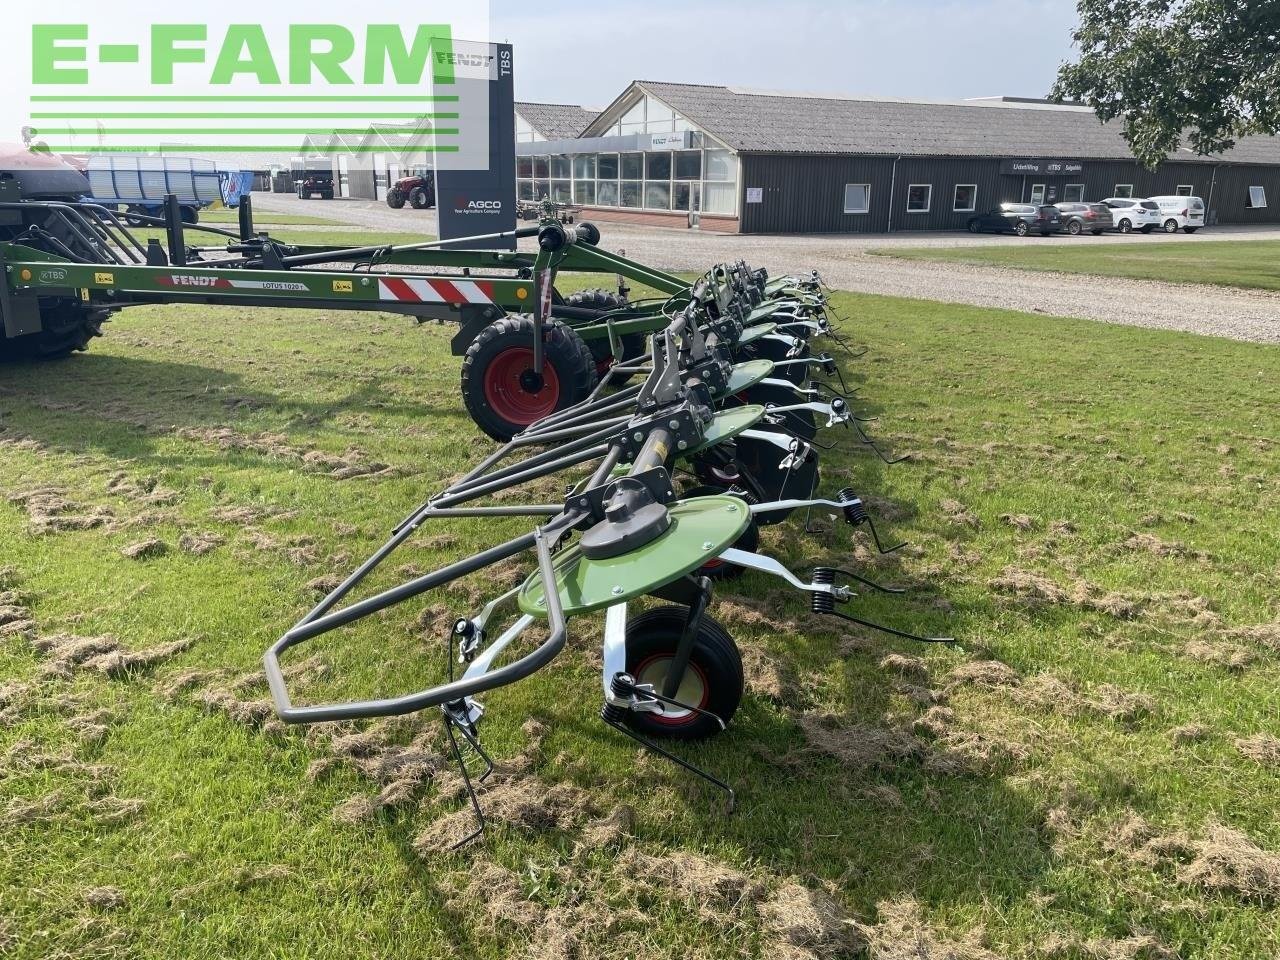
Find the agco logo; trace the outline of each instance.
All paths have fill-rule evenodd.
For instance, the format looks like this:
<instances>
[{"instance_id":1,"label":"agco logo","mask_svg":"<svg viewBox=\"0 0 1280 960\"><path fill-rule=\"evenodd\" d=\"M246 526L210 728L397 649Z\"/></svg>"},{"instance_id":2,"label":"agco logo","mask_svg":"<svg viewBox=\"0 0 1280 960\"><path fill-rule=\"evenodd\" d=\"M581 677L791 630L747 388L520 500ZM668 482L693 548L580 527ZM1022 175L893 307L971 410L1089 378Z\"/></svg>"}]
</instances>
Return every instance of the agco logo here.
<instances>
[{"instance_id":1,"label":"agco logo","mask_svg":"<svg viewBox=\"0 0 1280 960\"><path fill-rule=\"evenodd\" d=\"M501 212L503 204L501 200L470 200L462 195L455 198L453 206L456 213L470 214L475 213L487 214Z\"/></svg>"},{"instance_id":2,"label":"agco logo","mask_svg":"<svg viewBox=\"0 0 1280 960\"><path fill-rule=\"evenodd\" d=\"M40 283L50 283L65 282L68 277L67 270L55 268L42 270L39 276Z\"/></svg>"}]
</instances>

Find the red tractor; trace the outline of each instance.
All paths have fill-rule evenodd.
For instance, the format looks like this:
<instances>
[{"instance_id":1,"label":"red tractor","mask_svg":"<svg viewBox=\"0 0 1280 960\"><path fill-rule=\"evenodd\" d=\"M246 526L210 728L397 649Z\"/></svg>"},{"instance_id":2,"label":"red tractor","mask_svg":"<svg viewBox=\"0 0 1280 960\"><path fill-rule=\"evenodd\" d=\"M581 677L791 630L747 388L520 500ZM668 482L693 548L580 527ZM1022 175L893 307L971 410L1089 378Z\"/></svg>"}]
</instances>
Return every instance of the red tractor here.
<instances>
[{"instance_id":1,"label":"red tractor","mask_svg":"<svg viewBox=\"0 0 1280 960\"><path fill-rule=\"evenodd\" d=\"M386 199L388 206L394 209L401 209L407 201L413 209L428 209L436 205L436 197L434 172L427 171L404 177L396 181L387 192Z\"/></svg>"}]
</instances>

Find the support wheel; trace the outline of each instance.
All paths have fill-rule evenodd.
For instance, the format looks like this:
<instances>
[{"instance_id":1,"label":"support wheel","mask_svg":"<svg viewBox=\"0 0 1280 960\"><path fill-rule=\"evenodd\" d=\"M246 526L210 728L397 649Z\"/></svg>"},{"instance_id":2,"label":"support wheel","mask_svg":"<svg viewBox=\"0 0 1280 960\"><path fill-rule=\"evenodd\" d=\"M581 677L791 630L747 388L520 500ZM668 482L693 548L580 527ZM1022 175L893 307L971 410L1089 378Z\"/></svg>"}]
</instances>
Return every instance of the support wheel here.
<instances>
[{"instance_id":1,"label":"support wheel","mask_svg":"<svg viewBox=\"0 0 1280 960\"><path fill-rule=\"evenodd\" d=\"M704 576L717 581L726 581L739 578L745 573L745 569L732 563L728 563L718 558L713 558L697 570L696 575ZM748 526L732 545L733 548L753 553L759 549L759 528L753 517ZM721 495L726 494L726 488L704 484L681 493L680 499L685 500L708 496Z\"/></svg>"},{"instance_id":2,"label":"support wheel","mask_svg":"<svg viewBox=\"0 0 1280 960\"><path fill-rule=\"evenodd\" d=\"M631 361L642 355L646 347L646 336L641 333L623 335L620 339L624 357L618 358L613 355L608 338L594 338L586 342L591 352L597 377L602 377L618 360ZM619 294L600 288L575 292L565 299L565 306L606 312L623 309L628 306L628 301ZM622 386L628 378L614 377L611 386Z\"/></svg>"},{"instance_id":3,"label":"support wheel","mask_svg":"<svg viewBox=\"0 0 1280 960\"><path fill-rule=\"evenodd\" d=\"M675 698L713 713L728 724L739 704L744 690L744 674L739 650L723 626L705 612L700 620L687 668ZM663 606L648 610L629 620L626 630L626 669L638 684L652 684L660 694L683 632L688 614L686 607ZM664 714L628 712L626 722L632 729L648 737L687 740L705 739L720 732L720 725L712 718L666 704Z\"/></svg>"},{"instance_id":4,"label":"support wheel","mask_svg":"<svg viewBox=\"0 0 1280 960\"><path fill-rule=\"evenodd\" d=\"M530 315L517 315L503 318L483 330L466 352L461 370L461 391L465 407L478 426L492 438L504 442L533 423L584 399L595 383L589 351L577 333L563 323L551 320L543 326L544 365L541 377L534 372L534 321Z\"/></svg>"}]
</instances>

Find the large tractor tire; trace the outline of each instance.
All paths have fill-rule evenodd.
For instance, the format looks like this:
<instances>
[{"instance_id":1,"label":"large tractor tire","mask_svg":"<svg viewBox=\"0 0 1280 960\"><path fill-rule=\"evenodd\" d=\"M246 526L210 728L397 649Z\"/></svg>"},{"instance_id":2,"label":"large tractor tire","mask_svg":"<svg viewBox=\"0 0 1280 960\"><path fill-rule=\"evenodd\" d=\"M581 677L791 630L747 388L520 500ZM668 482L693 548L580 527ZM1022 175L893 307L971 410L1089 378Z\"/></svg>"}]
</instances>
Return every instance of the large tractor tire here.
<instances>
[{"instance_id":1,"label":"large tractor tire","mask_svg":"<svg viewBox=\"0 0 1280 960\"><path fill-rule=\"evenodd\" d=\"M632 361L641 356L646 348L646 336L640 332L620 336L623 358L614 357L608 338L598 338L588 341L597 377L602 377L619 360ZM566 306L606 312L625 308L628 304L627 300L619 294L600 288L575 292L565 299ZM610 382L614 387L625 384L625 378L616 377Z\"/></svg>"},{"instance_id":2,"label":"large tractor tire","mask_svg":"<svg viewBox=\"0 0 1280 960\"><path fill-rule=\"evenodd\" d=\"M415 187L410 191L408 200L411 206L415 209L427 209L431 207L434 199L423 186Z\"/></svg>"},{"instance_id":3,"label":"large tractor tire","mask_svg":"<svg viewBox=\"0 0 1280 960\"><path fill-rule=\"evenodd\" d=\"M101 325L110 318L110 312L105 310L90 310L68 302L42 310L42 328L40 332L10 339L0 338L0 359L48 360L65 358L78 351L86 351L92 339L101 335Z\"/></svg>"},{"instance_id":4,"label":"large tractor tire","mask_svg":"<svg viewBox=\"0 0 1280 960\"><path fill-rule=\"evenodd\" d=\"M590 351L580 336L570 327L558 321L547 321L542 330L544 363L542 376L533 371L534 319L528 315L512 315L504 318L485 328L467 350L461 369L461 392L465 407L478 426L493 439L505 442L537 420L577 403L586 397L596 382Z\"/></svg>"},{"instance_id":5,"label":"large tractor tire","mask_svg":"<svg viewBox=\"0 0 1280 960\"><path fill-rule=\"evenodd\" d=\"M397 188L393 187L388 192L386 198L387 205L392 209L400 209L404 207L406 199L403 193Z\"/></svg>"}]
</instances>

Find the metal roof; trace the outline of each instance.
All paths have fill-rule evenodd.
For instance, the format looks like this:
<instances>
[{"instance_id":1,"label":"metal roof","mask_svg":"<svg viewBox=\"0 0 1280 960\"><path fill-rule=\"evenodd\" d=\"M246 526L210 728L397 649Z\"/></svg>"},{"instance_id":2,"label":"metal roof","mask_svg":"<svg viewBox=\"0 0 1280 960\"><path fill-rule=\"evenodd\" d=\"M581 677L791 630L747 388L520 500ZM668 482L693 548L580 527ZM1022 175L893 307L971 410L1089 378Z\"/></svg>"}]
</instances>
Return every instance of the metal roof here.
<instances>
[{"instance_id":1,"label":"metal roof","mask_svg":"<svg viewBox=\"0 0 1280 960\"><path fill-rule=\"evenodd\" d=\"M1101 123L1087 107L1022 102L1009 98L980 101L939 101L764 92L718 86L636 81L603 113L593 127L609 123L615 110L638 89L658 98L693 123L739 152L776 153L950 156L1069 157L1079 159L1133 159L1118 122ZM1280 137L1247 137L1224 155L1201 156L1185 146L1168 159L1208 162L1280 164Z\"/></svg>"},{"instance_id":2,"label":"metal roof","mask_svg":"<svg viewBox=\"0 0 1280 960\"><path fill-rule=\"evenodd\" d=\"M291 158L298 152L290 153L247 150L243 152L212 151L204 150L198 145L175 143L162 143L154 153L174 155L210 160L221 170L236 170L266 173L273 168L289 168Z\"/></svg>"},{"instance_id":3,"label":"metal roof","mask_svg":"<svg viewBox=\"0 0 1280 960\"><path fill-rule=\"evenodd\" d=\"M579 105L534 103L530 102L515 102L515 112L543 137L548 140L570 139L579 136L598 114L598 111L590 110Z\"/></svg>"}]
</instances>

